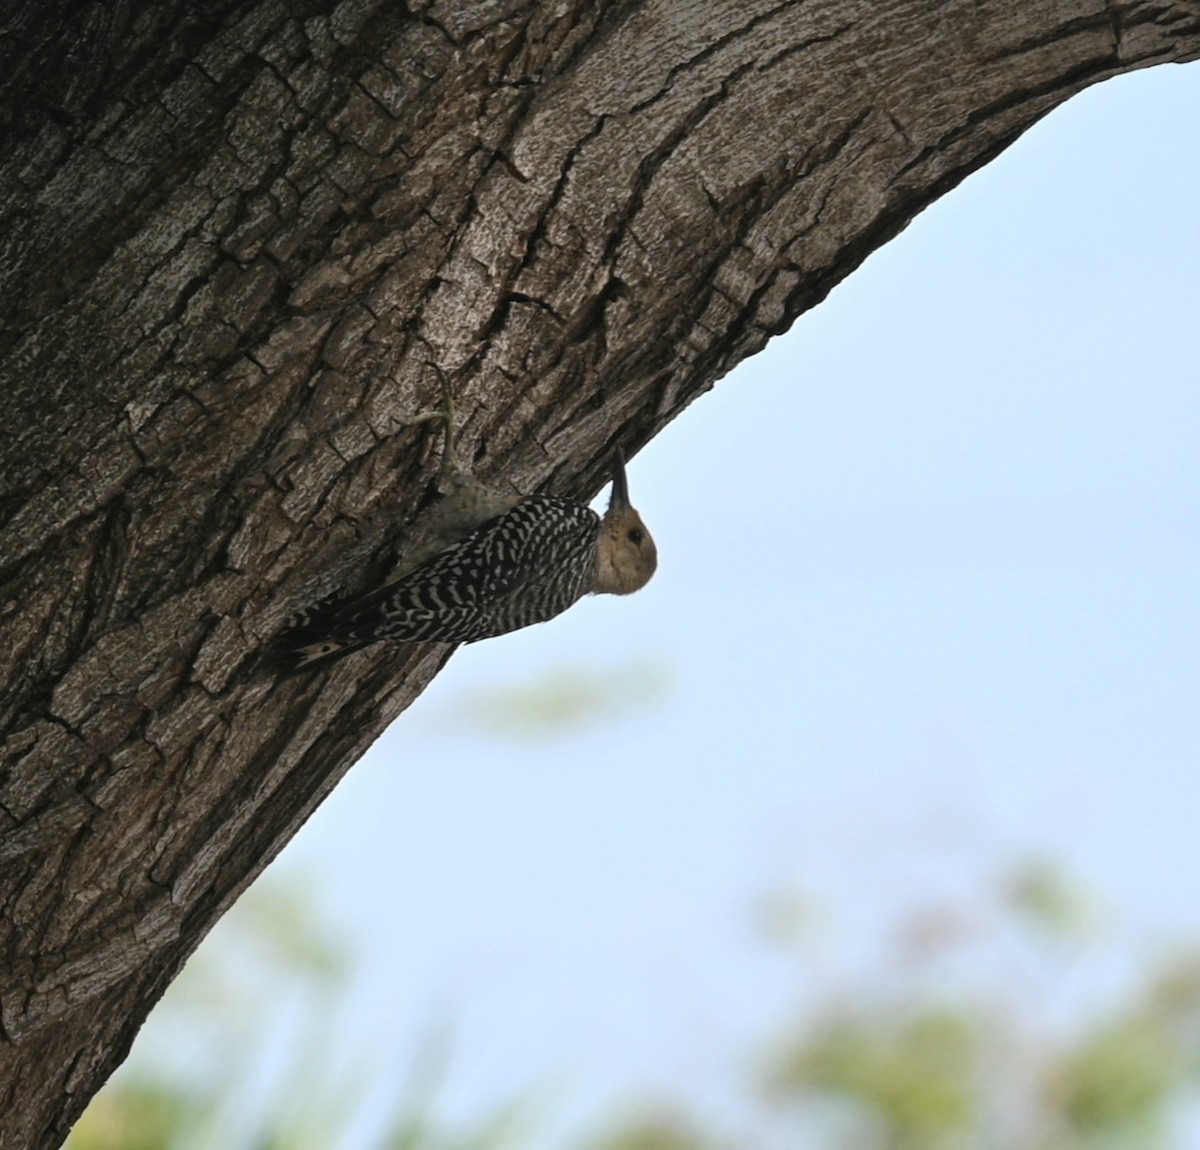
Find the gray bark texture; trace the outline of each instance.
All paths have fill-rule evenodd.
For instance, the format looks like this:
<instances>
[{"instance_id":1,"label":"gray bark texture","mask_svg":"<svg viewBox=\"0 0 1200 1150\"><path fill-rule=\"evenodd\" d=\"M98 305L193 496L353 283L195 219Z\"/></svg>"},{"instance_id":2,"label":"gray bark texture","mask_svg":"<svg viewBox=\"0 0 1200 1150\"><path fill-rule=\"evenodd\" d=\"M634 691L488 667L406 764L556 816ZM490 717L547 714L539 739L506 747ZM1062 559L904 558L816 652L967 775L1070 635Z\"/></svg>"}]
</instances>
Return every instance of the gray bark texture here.
<instances>
[{"instance_id":1,"label":"gray bark texture","mask_svg":"<svg viewBox=\"0 0 1200 1150\"><path fill-rule=\"evenodd\" d=\"M44 0L0 9L0 732L0 1146L57 1147L93 1093L122 1059L146 1014L209 928L447 658L446 647L375 647L323 673L280 680L259 658L290 612L335 587L368 587L430 487L436 425L405 423L438 402L442 374L457 394L464 455L490 484L590 498L600 487L612 447L634 452L725 372L788 326L914 216L1076 91L1120 72L1200 56L1199 0L387 0Z\"/></svg>"}]
</instances>

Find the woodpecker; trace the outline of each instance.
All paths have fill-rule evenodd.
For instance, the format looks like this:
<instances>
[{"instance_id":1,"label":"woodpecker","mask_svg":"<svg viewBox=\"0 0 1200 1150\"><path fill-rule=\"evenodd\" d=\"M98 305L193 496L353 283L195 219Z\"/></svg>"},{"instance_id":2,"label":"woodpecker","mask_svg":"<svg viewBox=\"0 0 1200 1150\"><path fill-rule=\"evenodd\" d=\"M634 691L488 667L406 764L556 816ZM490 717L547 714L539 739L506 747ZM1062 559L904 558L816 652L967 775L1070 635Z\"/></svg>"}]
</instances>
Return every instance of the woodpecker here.
<instances>
[{"instance_id":1,"label":"woodpecker","mask_svg":"<svg viewBox=\"0 0 1200 1150\"><path fill-rule=\"evenodd\" d=\"M279 647L289 674L324 666L378 641L474 642L549 620L589 593L627 595L646 585L658 565L655 544L630 502L623 458L618 451L613 458L611 499L603 517L577 501L548 495L510 497L487 489L457 462L454 446L454 406L447 390L444 411L426 413L417 419L445 419L445 439L438 486L442 496L414 521L412 550L392 582L349 599L322 600L293 619Z\"/></svg>"}]
</instances>

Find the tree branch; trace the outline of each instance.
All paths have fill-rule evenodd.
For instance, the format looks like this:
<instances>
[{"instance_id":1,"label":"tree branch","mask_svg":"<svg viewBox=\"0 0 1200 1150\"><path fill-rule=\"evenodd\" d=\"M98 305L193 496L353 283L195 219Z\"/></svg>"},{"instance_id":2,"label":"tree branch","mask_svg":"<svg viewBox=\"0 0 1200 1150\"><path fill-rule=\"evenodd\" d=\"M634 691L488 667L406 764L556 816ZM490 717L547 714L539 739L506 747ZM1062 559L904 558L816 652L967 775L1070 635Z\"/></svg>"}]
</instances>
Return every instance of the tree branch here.
<instances>
[{"instance_id":1,"label":"tree branch","mask_svg":"<svg viewBox=\"0 0 1200 1150\"><path fill-rule=\"evenodd\" d=\"M53 2L5 16L0 31L0 228L0 388L8 400L0 460L0 729L0 1126L4 1145L52 1148L126 1051L146 1013L213 922L263 868L379 732L408 705L445 661L446 649L374 648L323 674L276 682L258 658L290 612L328 590L369 587L428 490L427 428L405 422L437 400L440 373L453 382L465 451L485 481L586 497L597 491L612 444L633 452L734 365L763 346L919 213L1074 92L1122 71L1200 55L1200 3L982 0L634 2L384 4L382 0Z\"/></svg>"}]
</instances>

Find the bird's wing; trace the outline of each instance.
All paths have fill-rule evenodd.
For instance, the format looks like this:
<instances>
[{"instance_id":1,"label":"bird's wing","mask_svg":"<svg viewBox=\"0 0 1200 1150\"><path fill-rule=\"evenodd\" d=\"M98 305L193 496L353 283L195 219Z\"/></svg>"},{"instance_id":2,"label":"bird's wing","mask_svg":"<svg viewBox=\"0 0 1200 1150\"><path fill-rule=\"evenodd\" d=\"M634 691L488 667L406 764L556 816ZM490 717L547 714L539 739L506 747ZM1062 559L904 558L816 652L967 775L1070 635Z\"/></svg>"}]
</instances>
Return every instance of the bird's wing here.
<instances>
[{"instance_id":1,"label":"bird's wing","mask_svg":"<svg viewBox=\"0 0 1200 1150\"><path fill-rule=\"evenodd\" d=\"M537 583L583 547L593 546L600 519L586 507L553 497L534 496L479 526L460 542L440 552L418 568L387 585L342 603L324 620L323 632L342 641L362 640L364 630L379 628L383 637L432 638L441 621L448 631L456 632L489 606L521 594L524 588Z\"/></svg>"}]
</instances>

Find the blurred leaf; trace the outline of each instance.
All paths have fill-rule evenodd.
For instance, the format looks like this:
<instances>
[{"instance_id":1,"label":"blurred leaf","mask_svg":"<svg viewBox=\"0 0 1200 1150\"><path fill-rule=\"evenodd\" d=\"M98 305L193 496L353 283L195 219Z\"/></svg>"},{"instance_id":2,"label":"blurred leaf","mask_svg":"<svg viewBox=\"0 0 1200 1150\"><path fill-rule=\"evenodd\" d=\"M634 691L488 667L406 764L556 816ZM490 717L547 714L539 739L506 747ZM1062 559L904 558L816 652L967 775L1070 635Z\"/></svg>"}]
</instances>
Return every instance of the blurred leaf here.
<instances>
[{"instance_id":1,"label":"blurred leaf","mask_svg":"<svg viewBox=\"0 0 1200 1150\"><path fill-rule=\"evenodd\" d=\"M496 686L466 694L453 708L453 728L460 731L465 723L480 733L494 737L523 741L571 735L597 722L620 717L655 705L668 693L669 675L664 663L642 660L603 672L577 667L560 667L527 684Z\"/></svg>"},{"instance_id":2,"label":"blurred leaf","mask_svg":"<svg viewBox=\"0 0 1200 1150\"><path fill-rule=\"evenodd\" d=\"M377 1144L379 1150L518 1150L532 1142L535 1124L532 1118L530 1105L523 1099L500 1108L486 1118L471 1125L469 1132L463 1133L451 1130L433 1114L431 1105L419 1112L408 1110L394 1117L382 1139Z\"/></svg>"},{"instance_id":3,"label":"blurred leaf","mask_svg":"<svg viewBox=\"0 0 1200 1150\"><path fill-rule=\"evenodd\" d=\"M664 1113L635 1115L615 1126L595 1140L588 1141L584 1150L708 1150L716 1144L695 1125L694 1121L683 1116Z\"/></svg>"},{"instance_id":4,"label":"blurred leaf","mask_svg":"<svg viewBox=\"0 0 1200 1150\"><path fill-rule=\"evenodd\" d=\"M833 1018L806 1034L780 1059L771 1082L775 1094L803 1100L807 1094L832 1094L867 1111L886 1131L886 1145L923 1150L961 1144L955 1140L979 1121L976 1093L979 1073L979 1048L976 1019L945 1009L931 1008L897 1016L865 1012Z\"/></svg>"},{"instance_id":5,"label":"blurred leaf","mask_svg":"<svg viewBox=\"0 0 1200 1150\"><path fill-rule=\"evenodd\" d=\"M1200 1040L1200 952L1185 952L1166 964L1152 981L1147 993L1148 1009L1160 1017L1166 1025L1181 1038L1193 1042Z\"/></svg>"},{"instance_id":6,"label":"blurred leaf","mask_svg":"<svg viewBox=\"0 0 1200 1150\"><path fill-rule=\"evenodd\" d=\"M1065 1128L1087 1139L1138 1134L1137 1146L1149 1147L1151 1134L1162 1122L1165 1099L1180 1079L1174 1046L1161 1027L1146 1019L1133 1017L1095 1031L1066 1056L1054 1072L1050 1090L1050 1102L1061 1114Z\"/></svg>"},{"instance_id":7,"label":"blurred leaf","mask_svg":"<svg viewBox=\"0 0 1200 1150\"><path fill-rule=\"evenodd\" d=\"M182 1135L198 1118L204 1104L189 1097L177 1084L132 1081L123 1083L118 1090L105 1090L98 1094L71 1132L69 1144L72 1150L168 1150L177 1145Z\"/></svg>"},{"instance_id":8,"label":"blurred leaf","mask_svg":"<svg viewBox=\"0 0 1200 1150\"><path fill-rule=\"evenodd\" d=\"M1003 884L1003 892L1007 905L1028 924L1052 937L1082 939L1094 933L1100 921L1099 910L1093 897L1081 886L1070 880L1061 867L1045 859L1030 859L1020 864L1010 872Z\"/></svg>"}]
</instances>

